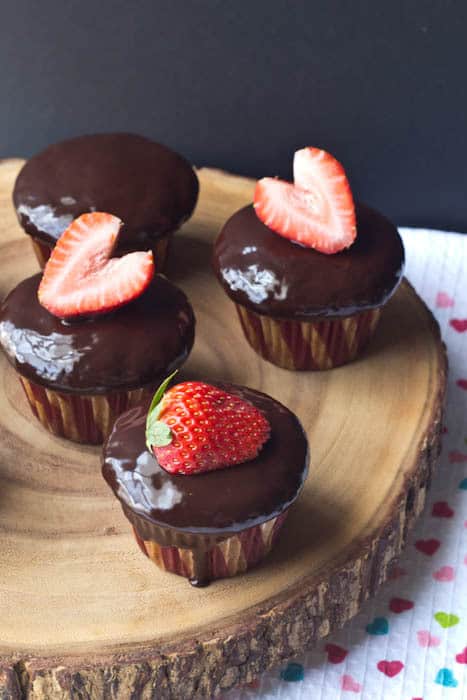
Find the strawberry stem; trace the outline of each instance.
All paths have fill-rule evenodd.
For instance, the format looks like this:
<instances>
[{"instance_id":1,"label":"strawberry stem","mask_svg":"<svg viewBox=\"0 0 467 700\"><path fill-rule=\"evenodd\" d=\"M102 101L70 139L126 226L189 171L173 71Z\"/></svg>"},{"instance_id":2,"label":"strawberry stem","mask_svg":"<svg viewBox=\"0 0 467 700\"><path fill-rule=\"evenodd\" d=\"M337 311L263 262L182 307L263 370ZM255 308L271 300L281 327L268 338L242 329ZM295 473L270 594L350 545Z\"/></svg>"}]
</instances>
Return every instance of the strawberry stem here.
<instances>
[{"instance_id":1,"label":"strawberry stem","mask_svg":"<svg viewBox=\"0 0 467 700\"><path fill-rule=\"evenodd\" d=\"M159 386L152 399L148 412L146 422L146 445L150 452L153 446L164 446L169 444L172 440L172 434L169 427L163 422L158 420L161 408L161 401L168 386L179 370L176 370L166 378Z\"/></svg>"},{"instance_id":2,"label":"strawberry stem","mask_svg":"<svg viewBox=\"0 0 467 700\"><path fill-rule=\"evenodd\" d=\"M152 412L160 402L169 384L178 372L178 368L164 380L160 385L156 391L151 402L148 413Z\"/></svg>"}]
</instances>

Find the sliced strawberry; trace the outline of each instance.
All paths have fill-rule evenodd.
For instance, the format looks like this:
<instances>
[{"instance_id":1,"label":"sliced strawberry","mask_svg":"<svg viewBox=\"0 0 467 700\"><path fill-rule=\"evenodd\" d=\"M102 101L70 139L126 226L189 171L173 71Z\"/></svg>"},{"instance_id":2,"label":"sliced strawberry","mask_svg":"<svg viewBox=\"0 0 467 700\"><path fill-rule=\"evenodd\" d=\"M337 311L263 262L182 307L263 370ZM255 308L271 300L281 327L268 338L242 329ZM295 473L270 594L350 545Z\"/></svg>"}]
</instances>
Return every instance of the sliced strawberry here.
<instances>
[{"instance_id":1,"label":"sliced strawberry","mask_svg":"<svg viewBox=\"0 0 467 700\"><path fill-rule=\"evenodd\" d=\"M294 158L294 184L273 178L264 178L258 181L254 195L254 205L257 216L270 228L277 233L289 239L327 254L336 253L350 246L356 238L356 223L355 208L349 184L342 166L334 157L325 151L315 148L306 148L296 152Z\"/></svg>"},{"instance_id":2,"label":"sliced strawberry","mask_svg":"<svg viewBox=\"0 0 467 700\"><path fill-rule=\"evenodd\" d=\"M152 252L134 252L119 258L110 258L116 243L122 222L116 217L106 213L95 212L82 215L71 223L58 241L46 265L38 292L39 302L51 313L62 318L107 312L129 302L142 294L149 284L154 274L154 264Z\"/></svg>"},{"instance_id":3,"label":"sliced strawberry","mask_svg":"<svg viewBox=\"0 0 467 700\"><path fill-rule=\"evenodd\" d=\"M270 426L265 416L251 403L233 394L202 382L186 382L176 385L164 394L173 374L161 386L156 393L149 410L146 427L147 447L153 451L160 465L167 471L174 474L195 474L239 464L255 458L270 435Z\"/></svg>"}]
</instances>

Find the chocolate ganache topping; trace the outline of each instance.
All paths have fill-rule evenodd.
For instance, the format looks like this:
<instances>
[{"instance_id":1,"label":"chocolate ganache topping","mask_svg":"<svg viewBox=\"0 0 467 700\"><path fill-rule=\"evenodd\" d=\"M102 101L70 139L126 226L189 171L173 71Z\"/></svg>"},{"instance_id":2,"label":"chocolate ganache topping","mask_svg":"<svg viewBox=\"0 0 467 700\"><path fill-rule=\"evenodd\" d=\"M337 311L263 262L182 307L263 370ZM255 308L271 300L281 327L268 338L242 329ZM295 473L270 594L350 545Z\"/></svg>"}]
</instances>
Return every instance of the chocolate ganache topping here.
<instances>
[{"instance_id":1,"label":"chocolate ganache topping","mask_svg":"<svg viewBox=\"0 0 467 700\"><path fill-rule=\"evenodd\" d=\"M182 291L162 276L156 276L148 288L141 296L111 313L68 323L49 313L38 301L37 292L41 277L40 273L21 282L7 297L0 308L0 342L10 361L20 374L39 384L66 392L103 393L113 389L130 389L157 382L183 363L192 348L194 337L194 315L188 300Z\"/></svg>"},{"instance_id":2,"label":"chocolate ganache topping","mask_svg":"<svg viewBox=\"0 0 467 700\"><path fill-rule=\"evenodd\" d=\"M306 436L296 416L280 403L260 392L243 387L215 383L221 388L251 402L264 413L271 426L271 435L256 458L242 464L191 476L170 474L161 468L153 454L146 449L145 430L147 406L138 407L129 411L118 418L104 448L103 475L121 503L125 513L143 539L159 540L165 536L161 528L173 528L180 532L226 537L231 534L264 522L280 514L295 500L304 482L308 467L308 450Z\"/></svg>"},{"instance_id":3,"label":"chocolate ganache topping","mask_svg":"<svg viewBox=\"0 0 467 700\"><path fill-rule=\"evenodd\" d=\"M28 160L18 175L13 192L13 200L21 225L26 232L53 247L60 236L73 220L82 214L93 211L109 212L120 218L124 223L119 239L118 251L149 248L153 240L177 229L192 214L198 196L198 180L192 167L181 155L160 144L138 135L115 133L82 136L52 145Z\"/></svg>"},{"instance_id":4,"label":"chocolate ganache topping","mask_svg":"<svg viewBox=\"0 0 467 700\"><path fill-rule=\"evenodd\" d=\"M259 220L252 205L237 211L225 224L215 244L213 262L217 277L233 301L262 314L278 318L309 320L315 317L334 317L345 316L379 306L386 302L396 289L401 279L404 265L404 251L402 242L395 226L379 213L359 203L356 207L357 223L357 238L351 247L339 253L327 255L293 242L275 233Z\"/></svg>"}]
</instances>

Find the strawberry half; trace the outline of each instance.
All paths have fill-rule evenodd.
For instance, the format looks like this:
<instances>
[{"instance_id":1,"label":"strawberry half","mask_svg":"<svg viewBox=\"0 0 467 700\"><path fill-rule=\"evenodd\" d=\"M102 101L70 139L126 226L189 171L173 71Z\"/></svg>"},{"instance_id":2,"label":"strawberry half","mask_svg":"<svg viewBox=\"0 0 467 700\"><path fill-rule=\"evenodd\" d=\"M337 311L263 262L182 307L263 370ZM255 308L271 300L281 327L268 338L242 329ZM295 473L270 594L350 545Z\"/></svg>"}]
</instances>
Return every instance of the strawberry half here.
<instances>
[{"instance_id":1,"label":"strawberry half","mask_svg":"<svg viewBox=\"0 0 467 700\"><path fill-rule=\"evenodd\" d=\"M342 165L330 154L323 150L309 147L297 151L294 156L294 184L274 178L264 178L258 181L254 195L254 205L257 216L271 229L284 237L327 254L336 253L350 246L356 238L356 223L355 208L349 183Z\"/></svg>"},{"instance_id":2,"label":"strawberry half","mask_svg":"<svg viewBox=\"0 0 467 700\"><path fill-rule=\"evenodd\" d=\"M106 213L95 212L82 215L73 221L59 239L45 267L38 293L39 302L51 313L61 318L70 318L75 316L107 312L129 302L143 293L153 278L154 272L154 262L152 252L133 252L119 258L110 258L115 246L122 223L117 217Z\"/></svg>"},{"instance_id":3,"label":"strawberry half","mask_svg":"<svg viewBox=\"0 0 467 700\"><path fill-rule=\"evenodd\" d=\"M154 397L149 410L146 427L146 438L148 449L153 452L160 466L172 474L197 474L242 463L255 458L270 435L270 426L264 415L248 401L218 388L202 382L183 382L164 393L173 376L172 374L159 388Z\"/></svg>"}]
</instances>

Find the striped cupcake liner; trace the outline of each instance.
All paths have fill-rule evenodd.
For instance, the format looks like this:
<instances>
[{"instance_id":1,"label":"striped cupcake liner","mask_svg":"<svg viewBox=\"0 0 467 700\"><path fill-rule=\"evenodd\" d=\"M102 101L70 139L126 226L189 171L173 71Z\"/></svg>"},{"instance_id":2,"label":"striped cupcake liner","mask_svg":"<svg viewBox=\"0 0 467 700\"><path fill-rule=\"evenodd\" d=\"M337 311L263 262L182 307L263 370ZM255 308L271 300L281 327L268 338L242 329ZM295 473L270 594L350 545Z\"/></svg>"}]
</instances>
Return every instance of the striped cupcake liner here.
<instances>
[{"instance_id":1,"label":"striped cupcake liner","mask_svg":"<svg viewBox=\"0 0 467 700\"><path fill-rule=\"evenodd\" d=\"M92 444L101 444L108 436L117 417L125 411L150 398L154 390L153 386L140 388L129 391L114 391L101 395L63 393L49 389L30 381L23 376L19 376L20 380L33 413L47 430L56 435L76 442Z\"/></svg>"},{"instance_id":2,"label":"striped cupcake liner","mask_svg":"<svg viewBox=\"0 0 467 700\"><path fill-rule=\"evenodd\" d=\"M381 308L371 310L341 318L315 321L294 321L274 319L254 312L241 305L235 304L247 342L260 356L279 367L292 370L326 370L345 364L353 360L361 353L373 334L381 314Z\"/></svg>"},{"instance_id":3,"label":"striped cupcake liner","mask_svg":"<svg viewBox=\"0 0 467 700\"><path fill-rule=\"evenodd\" d=\"M170 246L170 241L172 234L156 239L152 247L157 272L162 272L165 267ZM50 246L37 239L31 237L32 248L42 270L50 256L52 249Z\"/></svg>"},{"instance_id":4,"label":"striped cupcake liner","mask_svg":"<svg viewBox=\"0 0 467 700\"><path fill-rule=\"evenodd\" d=\"M172 236L171 234L157 240L152 247L153 252L156 271L159 273L164 271L167 262Z\"/></svg>"},{"instance_id":5,"label":"striped cupcake liner","mask_svg":"<svg viewBox=\"0 0 467 700\"><path fill-rule=\"evenodd\" d=\"M205 585L212 580L231 577L244 572L259 563L271 550L277 538L288 511L288 509L278 516L262 524L249 528L217 542L212 537L201 535L188 535L185 542L183 542L184 535L176 531L173 536L167 535L169 528L159 528L162 541L182 540L184 547L173 544L162 545L153 540L142 539L135 526L133 528L136 540L142 552L161 569L188 578L194 584Z\"/></svg>"}]
</instances>

